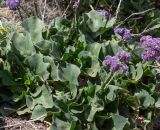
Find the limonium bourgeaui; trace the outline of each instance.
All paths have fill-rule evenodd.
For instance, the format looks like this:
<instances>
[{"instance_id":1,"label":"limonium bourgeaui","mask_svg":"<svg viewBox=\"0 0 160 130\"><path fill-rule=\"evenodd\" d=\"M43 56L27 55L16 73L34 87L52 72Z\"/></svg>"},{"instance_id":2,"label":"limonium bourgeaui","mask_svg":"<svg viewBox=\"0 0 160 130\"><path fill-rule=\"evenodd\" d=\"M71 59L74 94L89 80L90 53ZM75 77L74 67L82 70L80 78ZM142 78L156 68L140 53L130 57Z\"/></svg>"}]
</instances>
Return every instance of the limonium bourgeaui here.
<instances>
[{"instance_id":1,"label":"limonium bourgeaui","mask_svg":"<svg viewBox=\"0 0 160 130\"><path fill-rule=\"evenodd\" d=\"M127 41L131 40L132 36L130 30L126 28L115 28L114 30L115 34L117 34L121 36L123 40Z\"/></svg>"},{"instance_id":2,"label":"limonium bourgeaui","mask_svg":"<svg viewBox=\"0 0 160 130\"><path fill-rule=\"evenodd\" d=\"M103 62L103 66L107 66L109 68L110 72L115 73L117 71L122 70L123 73L127 73L128 71L128 66L125 64L128 63L131 57L129 53L122 51L118 52L117 52L116 56L106 56Z\"/></svg>"},{"instance_id":3,"label":"limonium bourgeaui","mask_svg":"<svg viewBox=\"0 0 160 130\"><path fill-rule=\"evenodd\" d=\"M97 10L95 11L102 15L108 18L111 16L110 12L106 10L102 9L104 10Z\"/></svg>"},{"instance_id":4,"label":"limonium bourgeaui","mask_svg":"<svg viewBox=\"0 0 160 130\"><path fill-rule=\"evenodd\" d=\"M142 36L140 40L141 46L142 47L146 50L142 53L142 54L141 56L144 61L158 61L156 62L160 63L160 38L154 38L151 36Z\"/></svg>"}]
</instances>

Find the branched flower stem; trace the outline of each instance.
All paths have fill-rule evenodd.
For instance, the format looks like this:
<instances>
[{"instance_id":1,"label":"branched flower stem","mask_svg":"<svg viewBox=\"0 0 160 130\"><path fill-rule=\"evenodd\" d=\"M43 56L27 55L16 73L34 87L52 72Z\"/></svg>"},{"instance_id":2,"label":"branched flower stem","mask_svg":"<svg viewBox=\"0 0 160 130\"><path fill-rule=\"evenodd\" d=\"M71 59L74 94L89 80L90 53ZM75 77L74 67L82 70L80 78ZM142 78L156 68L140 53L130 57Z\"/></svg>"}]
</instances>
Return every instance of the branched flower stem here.
<instances>
[{"instance_id":1,"label":"branched flower stem","mask_svg":"<svg viewBox=\"0 0 160 130\"><path fill-rule=\"evenodd\" d=\"M68 10L72 3L72 0L70 0L70 2L65 10L62 15L63 18L66 14Z\"/></svg>"},{"instance_id":2,"label":"branched flower stem","mask_svg":"<svg viewBox=\"0 0 160 130\"><path fill-rule=\"evenodd\" d=\"M102 88L101 86L102 91L107 89L108 86L115 76L115 73L111 73L109 77L109 79L108 77L104 83L103 82Z\"/></svg>"},{"instance_id":3,"label":"branched flower stem","mask_svg":"<svg viewBox=\"0 0 160 130\"><path fill-rule=\"evenodd\" d=\"M121 25L130 19L131 17L139 15L142 15L146 13L155 9L156 8L150 8L152 9L148 9L140 12L133 13L123 20L117 27L121 26Z\"/></svg>"},{"instance_id":4,"label":"branched flower stem","mask_svg":"<svg viewBox=\"0 0 160 130\"><path fill-rule=\"evenodd\" d=\"M38 16L38 9L37 6L38 8L37 2L38 1L34 0L34 14L37 18Z\"/></svg>"},{"instance_id":5,"label":"branched flower stem","mask_svg":"<svg viewBox=\"0 0 160 130\"><path fill-rule=\"evenodd\" d=\"M116 11L116 17L115 15L116 20L117 20L120 9L121 4L123 0L120 0Z\"/></svg>"},{"instance_id":6,"label":"branched flower stem","mask_svg":"<svg viewBox=\"0 0 160 130\"><path fill-rule=\"evenodd\" d=\"M18 10L20 18L21 18L21 21L23 21L23 18L20 8L16 9Z\"/></svg>"},{"instance_id":7,"label":"branched flower stem","mask_svg":"<svg viewBox=\"0 0 160 130\"><path fill-rule=\"evenodd\" d=\"M44 22L45 15L46 9L47 0L45 0L44 3L43 11L42 16L42 21Z\"/></svg>"}]
</instances>

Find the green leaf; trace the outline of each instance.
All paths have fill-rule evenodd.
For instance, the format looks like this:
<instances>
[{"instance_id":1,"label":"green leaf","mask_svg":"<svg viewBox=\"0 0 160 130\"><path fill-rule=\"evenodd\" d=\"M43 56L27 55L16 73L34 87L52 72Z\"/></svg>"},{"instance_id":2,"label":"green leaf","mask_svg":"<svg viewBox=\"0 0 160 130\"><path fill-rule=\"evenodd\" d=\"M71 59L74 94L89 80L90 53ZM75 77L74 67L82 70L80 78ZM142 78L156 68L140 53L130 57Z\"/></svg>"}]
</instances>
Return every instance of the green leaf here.
<instances>
[{"instance_id":1,"label":"green leaf","mask_svg":"<svg viewBox=\"0 0 160 130\"><path fill-rule=\"evenodd\" d=\"M140 103L139 98L138 98L135 96L127 96L126 101L128 106L129 105L133 110L138 111L139 111Z\"/></svg>"},{"instance_id":2,"label":"green leaf","mask_svg":"<svg viewBox=\"0 0 160 130\"><path fill-rule=\"evenodd\" d=\"M94 107L92 107L90 111L90 113L87 119L88 122L92 122L94 119L95 113L96 115L97 109Z\"/></svg>"},{"instance_id":3,"label":"green leaf","mask_svg":"<svg viewBox=\"0 0 160 130\"><path fill-rule=\"evenodd\" d=\"M73 84L69 84L68 86L72 95L73 100L77 95L78 90L77 89L77 85Z\"/></svg>"},{"instance_id":4,"label":"green leaf","mask_svg":"<svg viewBox=\"0 0 160 130\"><path fill-rule=\"evenodd\" d=\"M51 78L55 81L61 80L59 78L59 72L58 65L55 64L55 62L51 62Z\"/></svg>"},{"instance_id":5,"label":"green leaf","mask_svg":"<svg viewBox=\"0 0 160 130\"><path fill-rule=\"evenodd\" d=\"M52 47L51 41L46 40L42 40L44 41L41 41L35 44L35 47L43 54L50 54Z\"/></svg>"},{"instance_id":6,"label":"green leaf","mask_svg":"<svg viewBox=\"0 0 160 130\"><path fill-rule=\"evenodd\" d=\"M30 95L26 95L26 104L28 108L32 109L33 106L34 108L33 103L33 99Z\"/></svg>"},{"instance_id":7,"label":"green leaf","mask_svg":"<svg viewBox=\"0 0 160 130\"><path fill-rule=\"evenodd\" d=\"M132 65L131 64L130 69L132 77L132 79L135 79L137 74L135 67Z\"/></svg>"},{"instance_id":8,"label":"green leaf","mask_svg":"<svg viewBox=\"0 0 160 130\"><path fill-rule=\"evenodd\" d=\"M82 103L78 104L79 103L74 102L69 105L69 108L70 112L74 113L75 114L82 113L84 111L83 107L83 103L85 101L82 101Z\"/></svg>"},{"instance_id":9,"label":"green leaf","mask_svg":"<svg viewBox=\"0 0 160 130\"><path fill-rule=\"evenodd\" d=\"M35 53L35 49L34 47L29 33L26 32L25 35L21 33L14 33L12 39L12 47L14 48L15 52L21 55L22 56L29 56Z\"/></svg>"},{"instance_id":10,"label":"green leaf","mask_svg":"<svg viewBox=\"0 0 160 130\"><path fill-rule=\"evenodd\" d=\"M114 26L113 25L116 23L116 19L117 18L113 17L109 20L108 21L106 25L106 28L110 28Z\"/></svg>"},{"instance_id":11,"label":"green leaf","mask_svg":"<svg viewBox=\"0 0 160 130\"><path fill-rule=\"evenodd\" d=\"M88 125L88 128L89 126L88 130L99 130L97 127L95 122Z\"/></svg>"},{"instance_id":12,"label":"green leaf","mask_svg":"<svg viewBox=\"0 0 160 130\"><path fill-rule=\"evenodd\" d=\"M93 56L92 55L92 60L91 67L90 68L86 68L87 72L88 75L92 77L96 77L99 70L100 69L100 65L97 57Z\"/></svg>"},{"instance_id":13,"label":"green leaf","mask_svg":"<svg viewBox=\"0 0 160 130\"><path fill-rule=\"evenodd\" d=\"M43 55L41 54L35 54L27 58L26 63L27 61L30 67L30 70L37 75L43 80L45 80L49 77L49 73L47 69L49 67L49 63L44 63L43 59Z\"/></svg>"},{"instance_id":14,"label":"green leaf","mask_svg":"<svg viewBox=\"0 0 160 130\"><path fill-rule=\"evenodd\" d=\"M122 116L116 114L112 114L112 118L114 125L114 126L113 130L123 130L123 129L127 123L129 123L127 118L125 118Z\"/></svg>"},{"instance_id":15,"label":"green leaf","mask_svg":"<svg viewBox=\"0 0 160 130\"><path fill-rule=\"evenodd\" d=\"M35 120L35 119L38 120L45 120L43 119L47 116L47 112L45 108L41 105L37 105L34 109L32 113L31 118Z\"/></svg>"},{"instance_id":16,"label":"green leaf","mask_svg":"<svg viewBox=\"0 0 160 130\"><path fill-rule=\"evenodd\" d=\"M52 20L54 21L51 21L50 25L49 23L49 29L54 28L56 28L58 32L62 32L66 31L66 29L71 27L71 21L67 19L65 19L62 17L56 17L56 18Z\"/></svg>"},{"instance_id":17,"label":"green leaf","mask_svg":"<svg viewBox=\"0 0 160 130\"><path fill-rule=\"evenodd\" d=\"M65 100L66 100L64 96L63 99L58 99L59 97L58 96L54 96L54 104L63 112L67 113L68 111L68 105ZM61 98L62 98L62 97L61 96Z\"/></svg>"},{"instance_id":18,"label":"green leaf","mask_svg":"<svg viewBox=\"0 0 160 130\"><path fill-rule=\"evenodd\" d=\"M83 68L85 73L92 77L96 77L98 72L100 68L100 65L97 57L91 54L90 52L86 51L81 51L78 56L82 62Z\"/></svg>"},{"instance_id":19,"label":"green leaf","mask_svg":"<svg viewBox=\"0 0 160 130\"><path fill-rule=\"evenodd\" d=\"M3 85L9 86L12 85L13 81L13 77L10 75L12 74L5 70L0 70L0 78L2 82L2 86Z\"/></svg>"},{"instance_id":20,"label":"green leaf","mask_svg":"<svg viewBox=\"0 0 160 130\"><path fill-rule=\"evenodd\" d=\"M142 89L140 92L135 93L135 97L136 95L140 100L142 105L146 108L150 107L150 106L154 105L155 101L155 100L147 91Z\"/></svg>"},{"instance_id":21,"label":"green leaf","mask_svg":"<svg viewBox=\"0 0 160 130\"><path fill-rule=\"evenodd\" d=\"M16 111L18 115L23 115L27 113L32 113L32 110L30 108L26 108L26 107L22 109L20 109Z\"/></svg>"},{"instance_id":22,"label":"green leaf","mask_svg":"<svg viewBox=\"0 0 160 130\"><path fill-rule=\"evenodd\" d=\"M55 117L54 119L53 117L53 123L50 129L51 130L71 130L71 124L69 122L61 120Z\"/></svg>"},{"instance_id":23,"label":"green leaf","mask_svg":"<svg viewBox=\"0 0 160 130\"><path fill-rule=\"evenodd\" d=\"M101 67L99 73L100 78L102 83L103 83L108 80L109 80L110 76L111 78L112 73L110 72L108 73L104 67Z\"/></svg>"},{"instance_id":24,"label":"green leaf","mask_svg":"<svg viewBox=\"0 0 160 130\"><path fill-rule=\"evenodd\" d=\"M144 48L137 48L133 50L135 52L133 53L137 55L136 56L142 57L141 56L144 51Z\"/></svg>"},{"instance_id":25,"label":"green leaf","mask_svg":"<svg viewBox=\"0 0 160 130\"><path fill-rule=\"evenodd\" d=\"M32 41L35 43L39 42L43 40L42 34L42 30L44 27L44 26L43 22L39 19L34 17L29 17L31 18L26 19L22 24L23 27L30 33Z\"/></svg>"},{"instance_id":26,"label":"green leaf","mask_svg":"<svg viewBox=\"0 0 160 130\"><path fill-rule=\"evenodd\" d=\"M76 128L76 124L77 122L76 121L72 121L71 124L70 130L75 130Z\"/></svg>"},{"instance_id":27,"label":"green leaf","mask_svg":"<svg viewBox=\"0 0 160 130\"><path fill-rule=\"evenodd\" d=\"M102 33L103 30L106 25L107 21L105 17L102 15L101 15L94 10L93 10L88 13L84 14L83 18L83 22L81 24L81 28L80 28L83 33L85 34L92 35L94 38L98 36Z\"/></svg>"},{"instance_id":28,"label":"green leaf","mask_svg":"<svg viewBox=\"0 0 160 130\"><path fill-rule=\"evenodd\" d=\"M155 100L152 96L148 95L147 95L143 103L143 106L146 108L150 106L154 105L155 101Z\"/></svg>"},{"instance_id":29,"label":"green leaf","mask_svg":"<svg viewBox=\"0 0 160 130\"><path fill-rule=\"evenodd\" d=\"M52 71L51 69L51 76L53 80L57 81L59 80L63 82L68 81L69 81L70 84L74 85L78 85L78 78L80 74L80 70L79 67L73 64L67 63L67 62L57 65L59 66L54 65L56 64L52 62L51 67Z\"/></svg>"},{"instance_id":30,"label":"green leaf","mask_svg":"<svg viewBox=\"0 0 160 130\"><path fill-rule=\"evenodd\" d=\"M87 51L91 52L91 54L96 56L98 59L101 48L102 45L98 43L93 43L91 44L87 44L86 48L86 52Z\"/></svg>"},{"instance_id":31,"label":"green leaf","mask_svg":"<svg viewBox=\"0 0 160 130\"><path fill-rule=\"evenodd\" d=\"M94 98L89 101L91 106L91 109L89 114L87 120L88 121L90 122L94 120L94 117L96 113L103 110L104 108L104 104L103 100L98 98L99 97L96 97Z\"/></svg>"},{"instance_id":32,"label":"green leaf","mask_svg":"<svg viewBox=\"0 0 160 130\"><path fill-rule=\"evenodd\" d=\"M54 104L53 101L53 99L51 93L47 88L48 87L44 85L42 86L41 87L41 92L40 96L39 96L35 98L34 99L34 100L37 104L41 104L44 108L52 108Z\"/></svg>"},{"instance_id":33,"label":"green leaf","mask_svg":"<svg viewBox=\"0 0 160 130\"><path fill-rule=\"evenodd\" d=\"M42 91L42 87L41 86L37 86L39 87L36 87L36 89L34 93L31 93L30 91L30 95L34 98L40 95Z\"/></svg>"},{"instance_id":34,"label":"green leaf","mask_svg":"<svg viewBox=\"0 0 160 130\"><path fill-rule=\"evenodd\" d=\"M158 100L155 104L156 109L157 108L160 108L160 98L158 98Z\"/></svg>"},{"instance_id":35,"label":"green leaf","mask_svg":"<svg viewBox=\"0 0 160 130\"><path fill-rule=\"evenodd\" d=\"M117 41L113 40L110 41L109 42L108 40L109 44L107 43L107 46L105 42L104 46L105 50L104 48L105 52L104 51L105 55L104 53L105 57L107 55L117 55L115 54L119 51L120 51L124 50L119 46Z\"/></svg>"},{"instance_id":36,"label":"green leaf","mask_svg":"<svg viewBox=\"0 0 160 130\"><path fill-rule=\"evenodd\" d=\"M51 55L55 58L60 58L62 54L60 53L62 53L59 46L61 46L57 44L60 44L55 42L56 41L49 40L51 41L47 40L44 40L35 44L36 49L41 52L41 53L45 55L49 55L50 56Z\"/></svg>"},{"instance_id":37,"label":"green leaf","mask_svg":"<svg viewBox=\"0 0 160 130\"><path fill-rule=\"evenodd\" d=\"M110 101L114 101L115 100L117 95L116 92L116 91L121 88L117 87L119 86L109 85L109 91L107 95L107 99Z\"/></svg>"},{"instance_id":38,"label":"green leaf","mask_svg":"<svg viewBox=\"0 0 160 130\"><path fill-rule=\"evenodd\" d=\"M62 61L67 61L68 59L75 58L74 55L75 51L76 51L74 46L68 46L66 49L62 59L64 60Z\"/></svg>"},{"instance_id":39,"label":"green leaf","mask_svg":"<svg viewBox=\"0 0 160 130\"><path fill-rule=\"evenodd\" d=\"M143 64L139 63L138 62L136 72L137 74L135 78L136 81L139 81L143 75L143 70L142 65Z\"/></svg>"}]
</instances>

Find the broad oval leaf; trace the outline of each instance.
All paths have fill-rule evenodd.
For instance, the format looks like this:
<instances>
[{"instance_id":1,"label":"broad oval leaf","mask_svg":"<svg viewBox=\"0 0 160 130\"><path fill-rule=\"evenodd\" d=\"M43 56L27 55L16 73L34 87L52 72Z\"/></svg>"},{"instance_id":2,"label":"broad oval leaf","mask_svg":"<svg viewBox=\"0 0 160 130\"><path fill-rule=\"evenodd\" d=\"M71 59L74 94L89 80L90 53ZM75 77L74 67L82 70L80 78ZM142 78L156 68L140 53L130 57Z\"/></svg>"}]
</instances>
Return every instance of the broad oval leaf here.
<instances>
[{"instance_id":1,"label":"broad oval leaf","mask_svg":"<svg viewBox=\"0 0 160 130\"><path fill-rule=\"evenodd\" d=\"M30 33L32 41L35 43L39 42L43 40L42 34L42 30L44 27L44 26L43 22L39 19L35 17L31 17L29 18L24 21L23 21L22 25L26 30L27 31Z\"/></svg>"}]
</instances>

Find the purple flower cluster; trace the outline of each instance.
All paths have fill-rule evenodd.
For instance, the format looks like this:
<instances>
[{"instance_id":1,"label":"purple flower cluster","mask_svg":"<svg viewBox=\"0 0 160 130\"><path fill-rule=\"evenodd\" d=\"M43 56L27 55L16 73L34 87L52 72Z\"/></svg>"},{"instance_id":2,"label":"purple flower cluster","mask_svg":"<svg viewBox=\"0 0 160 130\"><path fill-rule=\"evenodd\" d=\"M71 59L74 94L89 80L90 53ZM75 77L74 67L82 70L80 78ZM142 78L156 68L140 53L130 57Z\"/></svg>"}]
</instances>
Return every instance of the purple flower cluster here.
<instances>
[{"instance_id":1,"label":"purple flower cluster","mask_svg":"<svg viewBox=\"0 0 160 130\"><path fill-rule=\"evenodd\" d=\"M128 66L125 64L128 63L131 57L129 53L123 51L119 51L116 55L117 56L106 56L103 62L103 65L109 67L109 70L113 73L119 70L122 70L124 74L125 73L128 72Z\"/></svg>"},{"instance_id":2,"label":"purple flower cluster","mask_svg":"<svg viewBox=\"0 0 160 130\"><path fill-rule=\"evenodd\" d=\"M79 2L78 0L72 0L72 7L75 8L73 9L78 8Z\"/></svg>"},{"instance_id":3,"label":"purple flower cluster","mask_svg":"<svg viewBox=\"0 0 160 130\"><path fill-rule=\"evenodd\" d=\"M143 53L141 57L142 57L143 60L147 61L151 61L156 60L159 64L160 62L160 38L154 38L151 36L142 36L140 40L141 46L145 48L145 52Z\"/></svg>"},{"instance_id":4,"label":"purple flower cluster","mask_svg":"<svg viewBox=\"0 0 160 130\"><path fill-rule=\"evenodd\" d=\"M130 54L124 51L119 51L119 53L118 51L116 55L122 62L127 63L128 63L131 58Z\"/></svg>"},{"instance_id":5,"label":"purple flower cluster","mask_svg":"<svg viewBox=\"0 0 160 130\"><path fill-rule=\"evenodd\" d=\"M117 28L114 30L115 34L117 34L121 36L123 40L127 41L131 40L132 37L131 34L130 30L129 30L125 28Z\"/></svg>"},{"instance_id":6,"label":"purple flower cluster","mask_svg":"<svg viewBox=\"0 0 160 130\"><path fill-rule=\"evenodd\" d=\"M6 4L9 8L11 10L16 10L17 8L20 4L20 0L7 0L6 3Z\"/></svg>"},{"instance_id":7,"label":"purple flower cluster","mask_svg":"<svg viewBox=\"0 0 160 130\"><path fill-rule=\"evenodd\" d=\"M111 13L110 15L110 12L107 11L103 9L104 10L97 10L95 11L102 15L106 17L110 17Z\"/></svg>"}]
</instances>

